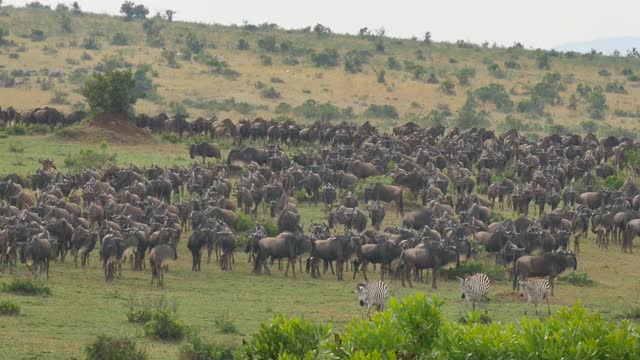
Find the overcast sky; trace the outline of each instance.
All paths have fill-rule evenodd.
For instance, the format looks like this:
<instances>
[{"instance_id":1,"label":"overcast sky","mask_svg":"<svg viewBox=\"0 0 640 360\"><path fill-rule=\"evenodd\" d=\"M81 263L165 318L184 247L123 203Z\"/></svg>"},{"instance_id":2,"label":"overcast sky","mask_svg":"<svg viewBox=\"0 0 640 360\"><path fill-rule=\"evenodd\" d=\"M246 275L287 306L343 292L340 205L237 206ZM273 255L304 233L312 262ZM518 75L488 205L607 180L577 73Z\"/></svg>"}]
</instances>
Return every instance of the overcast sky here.
<instances>
[{"instance_id":1,"label":"overcast sky","mask_svg":"<svg viewBox=\"0 0 640 360\"><path fill-rule=\"evenodd\" d=\"M569 42L621 36L640 36L638 17L640 13L640 1L635 0L467 0L315 0L152 0L140 1L152 11L177 10L176 20L226 24L241 24L244 19L253 24L272 22L286 28L299 28L321 23L340 33L356 33L359 28L367 26L371 29L385 27L387 35L407 38L413 36L422 38L425 31L431 31L433 39L437 41L454 41L460 39L480 43L485 41L508 45L518 41L529 47L551 48ZM93 12L117 14L122 1L106 0L78 0L82 9ZM26 0L4 0L5 4L24 6ZM41 3L55 5L61 1L40 0Z\"/></svg>"}]
</instances>

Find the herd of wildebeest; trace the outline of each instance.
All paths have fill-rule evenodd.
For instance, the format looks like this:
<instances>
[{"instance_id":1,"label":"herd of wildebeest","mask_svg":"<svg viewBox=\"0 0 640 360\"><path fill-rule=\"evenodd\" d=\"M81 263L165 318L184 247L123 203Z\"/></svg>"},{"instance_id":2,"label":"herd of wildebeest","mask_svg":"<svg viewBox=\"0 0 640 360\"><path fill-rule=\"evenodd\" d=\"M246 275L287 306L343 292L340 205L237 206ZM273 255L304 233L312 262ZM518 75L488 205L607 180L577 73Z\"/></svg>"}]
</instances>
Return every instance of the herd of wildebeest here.
<instances>
[{"instance_id":1,"label":"herd of wildebeest","mask_svg":"<svg viewBox=\"0 0 640 360\"><path fill-rule=\"evenodd\" d=\"M137 116L137 125L150 131L207 136L211 140L190 146L191 159L203 157L187 167L105 167L68 175L58 172L52 160L40 160L42 167L28 177L10 173L0 181L0 270L15 269L19 260L36 276L48 275L50 260L63 262L70 250L76 266L86 266L90 254L97 246L106 282L122 275L123 264L138 272L150 267L153 282L163 287L163 275L170 261L177 259L177 245L185 242L193 257L192 271L200 271L203 254L210 264L213 256L223 271L232 271L239 238L256 275L286 265L285 275L304 269L315 278L331 269L339 281L350 270L354 279L371 264L380 266L380 277L401 278L403 284L422 279L422 270L432 270L432 287L436 289L437 271L488 252L511 273L515 289L518 278L548 277L552 288L554 278L567 269L576 269L581 243L591 231L602 250L619 243L624 251L633 252L633 238L640 233L640 189L632 182L638 172L629 159L639 146L635 141L611 136L599 139L594 135L548 135L533 141L513 130L497 134L489 129L447 130L441 126L424 128L411 123L396 126L387 134L369 124L316 122L308 125L259 119L239 121L198 118L191 122L179 115L170 118L162 114L155 117ZM327 219L315 219L306 229L302 226L296 194L306 191L306 201L323 209ZM50 107L23 114L1 115L7 121L49 123ZM236 229L241 212L256 219L271 218L242 233ZM631 174L619 189L603 188L601 179L620 173ZM225 160L206 162L207 158L221 159L222 152L214 139L232 138L234 146ZM381 227L387 211L398 212L402 224ZM183 231L190 236L181 240Z\"/></svg>"}]
</instances>

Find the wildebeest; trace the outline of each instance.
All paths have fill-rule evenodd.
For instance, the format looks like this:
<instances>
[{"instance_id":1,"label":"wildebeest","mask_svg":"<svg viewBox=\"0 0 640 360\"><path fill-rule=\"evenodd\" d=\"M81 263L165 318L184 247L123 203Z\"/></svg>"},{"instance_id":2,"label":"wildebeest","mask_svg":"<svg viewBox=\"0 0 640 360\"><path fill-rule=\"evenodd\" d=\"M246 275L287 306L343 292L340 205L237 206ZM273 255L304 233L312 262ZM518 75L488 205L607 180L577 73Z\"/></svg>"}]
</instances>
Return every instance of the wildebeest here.
<instances>
[{"instance_id":1,"label":"wildebeest","mask_svg":"<svg viewBox=\"0 0 640 360\"><path fill-rule=\"evenodd\" d=\"M149 257L149 263L152 273L151 284L152 286L155 279L158 287L164 287L164 272L168 270L169 263L178 259L177 252L175 244L166 244L162 245L158 245L151 250Z\"/></svg>"},{"instance_id":2,"label":"wildebeest","mask_svg":"<svg viewBox=\"0 0 640 360\"><path fill-rule=\"evenodd\" d=\"M49 266L51 255L51 246L48 233L44 233L32 237L28 242L20 243L19 254L21 262L25 264L32 273L34 277L38 276L37 272L41 275L46 272L46 279L49 280Z\"/></svg>"},{"instance_id":3,"label":"wildebeest","mask_svg":"<svg viewBox=\"0 0 640 360\"><path fill-rule=\"evenodd\" d=\"M404 215L403 190L399 187L392 185L387 185L380 183L376 183L369 186L364 189L364 199L365 203L371 200L379 201L392 202L392 201L396 204L398 212L402 215Z\"/></svg>"},{"instance_id":4,"label":"wildebeest","mask_svg":"<svg viewBox=\"0 0 640 360\"><path fill-rule=\"evenodd\" d=\"M306 238L299 232L284 232L275 237L266 237L260 240L255 244L253 249L254 255L254 272L260 275L262 266L266 273L270 275L270 271L266 261L270 257L276 259L287 258L287 266L285 272L286 277L290 266L293 272L293 276L295 279L295 262L297 258L304 250Z\"/></svg>"},{"instance_id":5,"label":"wildebeest","mask_svg":"<svg viewBox=\"0 0 640 360\"><path fill-rule=\"evenodd\" d=\"M554 279L568 268L577 269L577 259L574 253L563 251L557 252L547 253L540 256L525 256L521 257L517 260L514 268L513 283L513 290L515 291L518 284L518 276L521 275L523 280L531 277L541 277L548 276L552 295L554 294Z\"/></svg>"},{"instance_id":6,"label":"wildebeest","mask_svg":"<svg viewBox=\"0 0 640 360\"><path fill-rule=\"evenodd\" d=\"M405 287L405 278L407 279L410 287L413 287L411 280L411 272L414 270L429 269L433 269L432 276L432 288L437 288L437 270L448 263L455 262L458 258L458 254L455 247L438 241L432 241L423 248L415 248L404 250L400 256L403 273L402 278L402 286Z\"/></svg>"},{"instance_id":7,"label":"wildebeest","mask_svg":"<svg viewBox=\"0 0 640 360\"><path fill-rule=\"evenodd\" d=\"M311 241L310 261L308 266L311 274L314 278L319 277L319 264L321 260L326 263L336 261L336 275L338 280L343 280L343 273L345 264L352 258L356 258L359 248L359 238L352 234L332 236L328 239Z\"/></svg>"},{"instance_id":8,"label":"wildebeest","mask_svg":"<svg viewBox=\"0 0 640 360\"><path fill-rule=\"evenodd\" d=\"M91 252L94 248L97 240L97 234L86 229L78 225L74 231L71 240L71 251L74 258L74 264L77 269L78 265L78 255L81 259L81 264L83 268L88 262L88 258Z\"/></svg>"},{"instance_id":9,"label":"wildebeest","mask_svg":"<svg viewBox=\"0 0 640 360\"><path fill-rule=\"evenodd\" d=\"M189 153L191 160L198 156L202 158L203 164L207 158L214 158L218 159L221 158L221 152L219 144L204 142L194 144L190 145Z\"/></svg>"},{"instance_id":10,"label":"wildebeest","mask_svg":"<svg viewBox=\"0 0 640 360\"><path fill-rule=\"evenodd\" d=\"M380 244L365 244L361 246L354 268L353 277L354 280L358 272L358 268L360 268L366 281L368 281L366 273L367 265L368 263L377 264L381 264L380 275L380 280L384 280L384 274L393 261L397 259L402 252L402 249L399 245L392 241L387 240Z\"/></svg>"}]
</instances>

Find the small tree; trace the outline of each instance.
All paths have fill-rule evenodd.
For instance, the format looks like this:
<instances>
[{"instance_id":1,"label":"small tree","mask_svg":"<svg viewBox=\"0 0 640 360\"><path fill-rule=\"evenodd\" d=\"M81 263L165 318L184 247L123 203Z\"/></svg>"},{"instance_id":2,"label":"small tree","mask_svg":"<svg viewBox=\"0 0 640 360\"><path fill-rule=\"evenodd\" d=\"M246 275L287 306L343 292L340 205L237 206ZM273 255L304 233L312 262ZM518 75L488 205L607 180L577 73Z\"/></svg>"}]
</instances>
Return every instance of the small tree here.
<instances>
[{"instance_id":1,"label":"small tree","mask_svg":"<svg viewBox=\"0 0 640 360\"><path fill-rule=\"evenodd\" d=\"M549 70L550 68L550 57L548 53L544 52L543 52L536 57L536 64L539 69L544 70Z\"/></svg>"},{"instance_id":2,"label":"small tree","mask_svg":"<svg viewBox=\"0 0 640 360\"><path fill-rule=\"evenodd\" d=\"M176 13L176 11L172 10L166 10L165 13L166 17L169 22L173 22L173 17Z\"/></svg>"},{"instance_id":3,"label":"small tree","mask_svg":"<svg viewBox=\"0 0 640 360\"><path fill-rule=\"evenodd\" d=\"M66 12L59 12L60 16L58 20L63 32L68 33L72 33L73 31L71 22L71 18L69 16Z\"/></svg>"},{"instance_id":4,"label":"small tree","mask_svg":"<svg viewBox=\"0 0 640 360\"><path fill-rule=\"evenodd\" d=\"M82 14L81 8L80 7L77 1L76 1L72 4L72 8L71 11L72 15L78 15Z\"/></svg>"},{"instance_id":5,"label":"small tree","mask_svg":"<svg viewBox=\"0 0 640 360\"><path fill-rule=\"evenodd\" d=\"M237 49L240 50L248 50L249 48L249 44L247 40L243 39L239 39L237 45Z\"/></svg>"},{"instance_id":6,"label":"small tree","mask_svg":"<svg viewBox=\"0 0 640 360\"><path fill-rule=\"evenodd\" d=\"M324 51L312 54L311 55L311 59L316 67L334 67L338 65L339 57L337 50L333 49L325 49Z\"/></svg>"},{"instance_id":7,"label":"small tree","mask_svg":"<svg viewBox=\"0 0 640 360\"><path fill-rule=\"evenodd\" d=\"M135 11L134 8L135 8L135 4L134 3L130 1L126 1L121 5L120 12L121 13L125 16L125 20L129 21L133 19Z\"/></svg>"},{"instance_id":8,"label":"small tree","mask_svg":"<svg viewBox=\"0 0 640 360\"><path fill-rule=\"evenodd\" d=\"M384 69L379 69L381 70L374 70L376 74L377 82L382 84L386 84L386 80L385 77L386 73Z\"/></svg>"},{"instance_id":9,"label":"small tree","mask_svg":"<svg viewBox=\"0 0 640 360\"><path fill-rule=\"evenodd\" d=\"M428 30L425 34L424 38L423 43L427 45L431 45L432 41L431 36L431 32L429 31Z\"/></svg>"},{"instance_id":10,"label":"small tree","mask_svg":"<svg viewBox=\"0 0 640 360\"><path fill-rule=\"evenodd\" d=\"M139 98L134 94L135 82L131 70L120 71L116 70L111 70L104 73L94 73L86 80L81 90L81 94L85 97L90 109L93 113L100 114L112 113L117 114L129 114L132 107Z\"/></svg>"},{"instance_id":11,"label":"small tree","mask_svg":"<svg viewBox=\"0 0 640 360\"><path fill-rule=\"evenodd\" d=\"M9 35L9 30L8 30L4 28L0 27L0 45L4 43L5 41L5 39L4 38Z\"/></svg>"},{"instance_id":12,"label":"small tree","mask_svg":"<svg viewBox=\"0 0 640 360\"><path fill-rule=\"evenodd\" d=\"M331 34L332 32L332 30L330 28L318 23L314 26L313 31L317 34L322 36Z\"/></svg>"},{"instance_id":13,"label":"small tree","mask_svg":"<svg viewBox=\"0 0 640 360\"><path fill-rule=\"evenodd\" d=\"M458 79L461 86L468 86L470 83L470 79L474 77L475 77L476 72L474 68L463 68L458 71L455 75Z\"/></svg>"},{"instance_id":14,"label":"small tree","mask_svg":"<svg viewBox=\"0 0 640 360\"><path fill-rule=\"evenodd\" d=\"M138 19L144 19L149 13L149 11L144 5L140 4L134 7L134 17Z\"/></svg>"},{"instance_id":15,"label":"small tree","mask_svg":"<svg viewBox=\"0 0 640 360\"><path fill-rule=\"evenodd\" d=\"M589 98L589 114L592 119L603 119L605 111L608 107L606 101L606 97L602 90L598 88L592 92Z\"/></svg>"},{"instance_id":16,"label":"small tree","mask_svg":"<svg viewBox=\"0 0 640 360\"><path fill-rule=\"evenodd\" d=\"M200 54L204 48L205 44L203 40L199 39L193 32L189 32L187 35L186 40L186 45L190 51L194 54Z\"/></svg>"},{"instance_id":17,"label":"small tree","mask_svg":"<svg viewBox=\"0 0 640 360\"><path fill-rule=\"evenodd\" d=\"M439 88L441 92L451 96L455 95L455 84L450 80L446 80L442 81Z\"/></svg>"}]
</instances>

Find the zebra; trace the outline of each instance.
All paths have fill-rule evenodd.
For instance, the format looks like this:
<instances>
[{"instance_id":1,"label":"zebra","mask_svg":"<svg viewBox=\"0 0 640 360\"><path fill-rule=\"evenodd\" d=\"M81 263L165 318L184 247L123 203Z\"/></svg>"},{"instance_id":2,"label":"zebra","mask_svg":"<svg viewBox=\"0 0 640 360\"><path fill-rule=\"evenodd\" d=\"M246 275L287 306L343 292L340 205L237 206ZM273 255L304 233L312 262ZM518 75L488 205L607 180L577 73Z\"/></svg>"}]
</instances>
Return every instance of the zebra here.
<instances>
[{"instance_id":1,"label":"zebra","mask_svg":"<svg viewBox=\"0 0 640 360\"><path fill-rule=\"evenodd\" d=\"M370 317L369 313L372 305L375 305L378 311L383 311L389 295L389 290L387 285L382 281L376 281L376 282L364 284L359 282L354 292L358 297L360 306L367 306L366 315L368 319Z\"/></svg>"},{"instance_id":2,"label":"zebra","mask_svg":"<svg viewBox=\"0 0 640 360\"><path fill-rule=\"evenodd\" d=\"M459 282L461 294L461 297L466 300L466 308L468 308L469 301L471 300L474 311L475 309L476 301L484 304L485 313L488 313L488 295L490 288L490 281L487 275L483 273L478 273L466 278L457 278Z\"/></svg>"},{"instance_id":3,"label":"zebra","mask_svg":"<svg viewBox=\"0 0 640 360\"><path fill-rule=\"evenodd\" d=\"M550 306L550 302L551 288L548 280L544 279L533 280L519 281L520 289L520 295L522 298L526 294L528 303L533 303L535 306L535 310L537 316L538 314L538 303L542 302L546 300L548 307L548 314L551 315ZM524 314L527 315L526 307Z\"/></svg>"}]
</instances>

